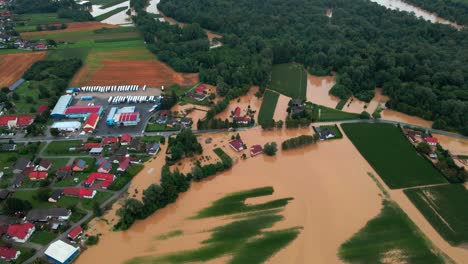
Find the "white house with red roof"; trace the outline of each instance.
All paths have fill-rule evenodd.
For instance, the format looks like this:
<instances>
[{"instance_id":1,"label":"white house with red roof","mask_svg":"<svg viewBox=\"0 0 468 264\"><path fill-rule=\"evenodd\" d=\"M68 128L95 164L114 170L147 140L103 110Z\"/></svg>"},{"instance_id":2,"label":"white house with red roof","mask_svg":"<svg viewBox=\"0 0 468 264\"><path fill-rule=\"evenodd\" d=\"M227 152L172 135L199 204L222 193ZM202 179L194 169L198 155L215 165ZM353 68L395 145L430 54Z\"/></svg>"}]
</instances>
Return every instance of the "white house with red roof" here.
<instances>
[{"instance_id":1,"label":"white house with red roof","mask_svg":"<svg viewBox=\"0 0 468 264\"><path fill-rule=\"evenodd\" d=\"M97 181L101 181L102 183L100 184L103 189L107 189L108 186L111 185L116 178L114 174L105 173L93 172L88 177L83 183L84 186L86 187L90 187Z\"/></svg>"},{"instance_id":2,"label":"white house with red roof","mask_svg":"<svg viewBox=\"0 0 468 264\"><path fill-rule=\"evenodd\" d=\"M48 171L52 166L52 161L51 161L47 159L42 159L41 161L35 168L36 171Z\"/></svg>"},{"instance_id":3,"label":"white house with red roof","mask_svg":"<svg viewBox=\"0 0 468 264\"><path fill-rule=\"evenodd\" d=\"M229 142L229 146L234 149L234 150L238 152L244 150L244 142L240 139L237 139L233 140Z\"/></svg>"},{"instance_id":4,"label":"white house with red roof","mask_svg":"<svg viewBox=\"0 0 468 264\"><path fill-rule=\"evenodd\" d=\"M20 251L15 249L2 246L1 248L0 246L0 259L2 259L8 261L16 260L20 255L21 253Z\"/></svg>"},{"instance_id":5,"label":"white house with red roof","mask_svg":"<svg viewBox=\"0 0 468 264\"><path fill-rule=\"evenodd\" d=\"M43 180L47 178L48 176L48 172L46 171L33 171L29 173L29 179L33 181Z\"/></svg>"},{"instance_id":6,"label":"white house with red roof","mask_svg":"<svg viewBox=\"0 0 468 264\"><path fill-rule=\"evenodd\" d=\"M427 137L424 139L429 145L434 146L436 146L438 143L438 139L434 137Z\"/></svg>"},{"instance_id":7,"label":"white house with red roof","mask_svg":"<svg viewBox=\"0 0 468 264\"><path fill-rule=\"evenodd\" d=\"M19 224L12 224L8 226L6 234L14 241L19 243L23 243L27 241L35 231L35 227L32 223L26 222L27 223Z\"/></svg>"},{"instance_id":8,"label":"white house with red roof","mask_svg":"<svg viewBox=\"0 0 468 264\"><path fill-rule=\"evenodd\" d=\"M102 144L104 145L108 145L117 144L119 142L119 138L114 136L110 136L112 137L107 137L102 140Z\"/></svg>"},{"instance_id":9,"label":"white house with red roof","mask_svg":"<svg viewBox=\"0 0 468 264\"><path fill-rule=\"evenodd\" d=\"M121 136L120 143L121 141L121 145L126 145L130 144L132 138L130 134L124 134Z\"/></svg>"},{"instance_id":10,"label":"white house with red roof","mask_svg":"<svg viewBox=\"0 0 468 264\"><path fill-rule=\"evenodd\" d=\"M0 127L7 127L8 129L19 128L23 128L28 126L32 124L34 120L34 116L28 116L22 115L24 116L0 116Z\"/></svg>"}]
</instances>

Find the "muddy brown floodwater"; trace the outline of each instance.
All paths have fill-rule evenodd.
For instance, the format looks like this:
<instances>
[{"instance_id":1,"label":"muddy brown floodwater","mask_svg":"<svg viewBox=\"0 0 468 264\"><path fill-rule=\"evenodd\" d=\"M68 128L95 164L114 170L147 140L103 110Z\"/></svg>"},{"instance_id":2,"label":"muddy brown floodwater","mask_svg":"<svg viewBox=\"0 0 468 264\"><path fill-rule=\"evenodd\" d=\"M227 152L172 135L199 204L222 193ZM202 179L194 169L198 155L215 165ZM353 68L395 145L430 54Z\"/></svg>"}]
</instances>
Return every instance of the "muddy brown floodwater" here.
<instances>
[{"instance_id":1,"label":"muddy brown floodwater","mask_svg":"<svg viewBox=\"0 0 468 264\"><path fill-rule=\"evenodd\" d=\"M303 229L297 239L270 259L269 263L340 263L336 253L340 245L366 224L367 221L378 214L381 206L379 190L367 173L374 171L359 154L350 141L345 138L285 152L279 151L276 157L270 157L263 155L238 161L231 170L201 182L193 183L191 189L180 196L177 202L168 206L142 221L138 221L130 230L123 232L109 232L111 226L102 221L91 221L91 233L103 233L99 244L88 249L78 258L77 263L121 263L136 256L157 255L199 247L202 240L207 238L208 234L202 231L222 224L225 220L217 218L196 221L187 219L201 209L209 206L211 202L231 192L265 186L273 186L275 190L274 197L295 197L284 211L285 220L273 227L273 229L302 225ZM293 136L312 133L310 129L274 131L266 132L258 128L240 132L242 138L248 146L274 141L278 143ZM158 158L146 164L143 172L136 176L132 183L131 194L134 188L143 189L150 184L159 180L159 173L165 156L160 152ZM231 134L219 134L203 135L199 140L210 137L216 142L223 142L226 153L236 159L242 153L236 153L226 145ZM157 240L153 237L178 229L183 230L183 235L164 241ZM115 223L115 208L104 217L110 222ZM226 262L226 257L213 262L220 263ZM104 252L112 252L112 254L101 254Z\"/></svg>"},{"instance_id":2,"label":"muddy brown floodwater","mask_svg":"<svg viewBox=\"0 0 468 264\"><path fill-rule=\"evenodd\" d=\"M260 88L256 86L253 86L246 95L244 95L236 99L231 100L228 107L223 111L215 116L215 118L219 118L223 120L228 119L230 119L231 112L235 110L236 107L240 107L243 115L244 114L245 114L247 110L249 105L250 105L251 109L255 111L256 111L254 115L254 120L257 120L258 114L259 111L261 106L262 101L261 97L260 99L255 96L255 92L256 94Z\"/></svg>"},{"instance_id":3,"label":"muddy brown floodwater","mask_svg":"<svg viewBox=\"0 0 468 264\"><path fill-rule=\"evenodd\" d=\"M452 155L468 155L468 140L459 138L454 138L439 134L433 134L438 140L440 144L444 149L448 149Z\"/></svg>"},{"instance_id":4,"label":"muddy brown floodwater","mask_svg":"<svg viewBox=\"0 0 468 264\"><path fill-rule=\"evenodd\" d=\"M425 120L421 118L416 116L412 116L399 112L390 109L386 109L381 113L382 119L383 119L400 122L411 124L424 127L431 128L433 122L431 121Z\"/></svg>"},{"instance_id":5,"label":"muddy brown floodwater","mask_svg":"<svg viewBox=\"0 0 468 264\"><path fill-rule=\"evenodd\" d=\"M285 121L288 114L287 112L288 104L291 99L291 98L284 95L280 94L278 99L274 114L273 119L276 121L281 120Z\"/></svg>"},{"instance_id":6,"label":"muddy brown floodwater","mask_svg":"<svg viewBox=\"0 0 468 264\"><path fill-rule=\"evenodd\" d=\"M307 100L312 102L316 104L323 105L334 109L340 100L338 97L333 96L329 94L330 89L335 85L335 76L316 76L308 73L307 90L306 94Z\"/></svg>"}]
</instances>

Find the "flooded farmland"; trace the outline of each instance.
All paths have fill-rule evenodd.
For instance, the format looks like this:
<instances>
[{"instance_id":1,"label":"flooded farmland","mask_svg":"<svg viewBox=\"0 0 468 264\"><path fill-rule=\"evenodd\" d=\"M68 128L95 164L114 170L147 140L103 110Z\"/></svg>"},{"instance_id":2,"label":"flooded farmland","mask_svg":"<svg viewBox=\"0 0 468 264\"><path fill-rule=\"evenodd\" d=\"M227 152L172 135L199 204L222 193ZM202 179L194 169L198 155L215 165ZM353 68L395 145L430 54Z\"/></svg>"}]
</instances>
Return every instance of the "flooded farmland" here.
<instances>
[{"instance_id":1,"label":"flooded farmland","mask_svg":"<svg viewBox=\"0 0 468 264\"><path fill-rule=\"evenodd\" d=\"M410 124L429 128L432 127L432 121L425 120L421 118L416 116L412 116L396 111L390 109L386 109L381 113L382 119L400 122L406 123Z\"/></svg>"},{"instance_id":2,"label":"flooded farmland","mask_svg":"<svg viewBox=\"0 0 468 264\"><path fill-rule=\"evenodd\" d=\"M285 220L272 228L277 229L294 226L302 226L303 230L297 239L273 257L270 263L341 263L336 254L340 244L349 238L370 219L379 213L381 204L378 189L366 173L374 171L359 154L348 139L344 139L321 143L301 149L278 153L276 157L259 156L238 161L231 170L201 182L193 183L189 191L181 195L178 201L157 212L145 220L137 222L130 230L123 232L109 232L111 226L102 221L90 223L92 232L103 234L98 245L91 247L79 257L77 263L101 262L122 263L136 256L158 255L199 247L202 240L209 235L201 231L223 224L224 219L212 218L201 221L187 220L200 209L209 206L212 201L232 192L264 186L273 186L275 192L272 198L283 197L294 197L284 212ZM289 137L312 133L310 129L274 131L265 132L260 129L239 132L247 146L274 141L279 143ZM161 165L159 159L163 156L160 152L158 159L147 164L143 172L136 177L131 189L137 188L141 191L153 181L157 181ZM215 142L223 142L226 153L235 159L241 155L230 149L226 144L232 134L224 134L203 135L199 141L203 142L205 137L213 137ZM183 230L183 235L163 241L155 240L154 237L173 230ZM109 221L116 218L112 210L105 218ZM213 262L218 263L226 262L226 257ZM101 252L114 252L110 256Z\"/></svg>"},{"instance_id":3,"label":"flooded farmland","mask_svg":"<svg viewBox=\"0 0 468 264\"><path fill-rule=\"evenodd\" d=\"M308 73L307 90L306 97L308 101L310 101L316 104L323 105L334 109L340 100L338 97L329 94L330 89L336 84L334 76L316 76Z\"/></svg>"},{"instance_id":4,"label":"flooded farmland","mask_svg":"<svg viewBox=\"0 0 468 264\"><path fill-rule=\"evenodd\" d=\"M468 140L459 138L449 137L444 135L438 134L434 134L434 135L438 140L440 145L445 149L449 150L452 155L468 155Z\"/></svg>"},{"instance_id":5,"label":"flooded farmland","mask_svg":"<svg viewBox=\"0 0 468 264\"><path fill-rule=\"evenodd\" d=\"M235 110L236 107L240 107L241 111L241 114L245 114L249 106L254 111L256 111L254 115L254 120L257 120L259 110L261 106L262 102L262 98L258 98L254 95L258 92L259 88L258 86L252 86L248 93L236 99L231 100L228 107L223 111L215 116L215 118L219 118L223 120L230 118L231 112Z\"/></svg>"}]
</instances>

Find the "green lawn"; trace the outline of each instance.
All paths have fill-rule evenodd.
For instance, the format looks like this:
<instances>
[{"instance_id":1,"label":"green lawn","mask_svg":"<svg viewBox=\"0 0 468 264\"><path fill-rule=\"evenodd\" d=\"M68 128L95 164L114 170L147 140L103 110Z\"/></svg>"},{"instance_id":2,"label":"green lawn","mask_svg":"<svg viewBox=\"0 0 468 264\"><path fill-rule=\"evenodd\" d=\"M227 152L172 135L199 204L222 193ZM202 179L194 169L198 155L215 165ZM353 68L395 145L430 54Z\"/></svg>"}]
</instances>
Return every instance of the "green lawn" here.
<instances>
[{"instance_id":1,"label":"green lawn","mask_svg":"<svg viewBox=\"0 0 468 264\"><path fill-rule=\"evenodd\" d=\"M330 108L323 106L316 106L318 107L318 111L316 111L318 117L315 119L319 122L324 122L339 121L348 120L359 119L359 114L345 112L340 110Z\"/></svg>"},{"instance_id":2,"label":"green lawn","mask_svg":"<svg viewBox=\"0 0 468 264\"><path fill-rule=\"evenodd\" d=\"M49 51L48 54L46 58L48 60L54 60L73 59L73 58L85 60L91 48L87 47L82 47L80 48L73 48L57 49Z\"/></svg>"},{"instance_id":3,"label":"green lawn","mask_svg":"<svg viewBox=\"0 0 468 264\"><path fill-rule=\"evenodd\" d=\"M83 208L89 210L93 210L93 204L96 202L100 205L110 198L113 194L114 193L106 192L102 192L98 191L93 199L81 199L81 204Z\"/></svg>"},{"instance_id":4,"label":"green lawn","mask_svg":"<svg viewBox=\"0 0 468 264\"><path fill-rule=\"evenodd\" d=\"M47 231L35 231L32 236L30 240L29 240L30 242L42 245L46 245L56 238L58 236L55 233Z\"/></svg>"},{"instance_id":5,"label":"green lawn","mask_svg":"<svg viewBox=\"0 0 468 264\"><path fill-rule=\"evenodd\" d=\"M59 168L68 164L69 158L51 158L48 160L52 161L52 166L50 171L52 171L52 172Z\"/></svg>"},{"instance_id":6,"label":"green lawn","mask_svg":"<svg viewBox=\"0 0 468 264\"><path fill-rule=\"evenodd\" d=\"M283 94L292 98L305 98L307 90L307 75L306 71L302 65L298 64L280 64L278 65L273 65L272 70L270 88L271 89Z\"/></svg>"},{"instance_id":7,"label":"green lawn","mask_svg":"<svg viewBox=\"0 0 468 264\"><path fill-rule=\"evenodd\" d=\"M33 190L16 190L13 197L29 201L32 205L33 208L51 208L56 207L69 208L74 205L78 205L79 199L75 197L73 197L65 196L61 197L57 203L51 203L47 201L43 201L38 199L36 196L37 196L37 192Z\"/></svg>"},{"instance_id":8,"label":"green lawn","mask_svg":"<svg viewBox=\"0 0 468 264\"><path fill-rule=\"evenodd\" d=\"M404 192L436 230L438 231L440 235L452 245L459 245L468 242L468 190L462 185L449 184L445 185L404 190Z\"/></svg>"},{"instance_id":9,"label":"green lawn","mask_svg":"<svg viewBox=\"0 0 468 264\"><path fill-rule=\"evenodd\" d=\"M383 208L378 216L370 220L367 224L340 247L339 252L339 257L344 261L350 263L419 263L423 264L430 263L446 263L445 258L439 250L433 247L420 231L408 217L397 205L392 202L385 200L383 203ZM383 262L386 259L391 262Z\"/></svg>"},{"instance_id":10,"label":"green lawn","mask_svg":"<svg viewBox=\"0 0 468 264\"><path fill-rule=\"evenodd\" d=\"M338 103L336 107L335 108L335 109L342 110L344 106L345 106L348 99L341 99Z\"/></svg>"},{"instance_id":11,"label":"green lawn","mask_svg":"<svg viewBox=\"0 0 468 264\"><path fill-rule=\"evenodd\" d=\"M145 143L160 143L161 141L164 137L160 136L143 136L142 138L141 136L141 141Z\"/></svg>"},{"instance_id":12,"label":"green lawn","mask_svg":"<svg viewBox=\"0 0 468 264\"><path fill-rule=\"evenodd\" d=\"M18 101L13 100L15 108L18 113L36 113L36 112L40 105L47 104L47 99L39 99L39 94L40 94L39 90L34 87L30 87L30 81L26 81L20 85L14 92L20 96Z\"/></svg>"},{"instance_id":13,"label":"green lawn","mask_svg":"<svg viewBox=\"0 0 468 264\"><path fill-rule=\"evenodd\" d=\"M362 155L369 163L391 189L433 184L441 183L445 183L446 181L439 171L433 167L431 163L417 153L398 127L390 124L379 124L358 123L354 124L341 124L342 128L346 134Z\"/></svg>"},{"instance_id":14,"label":"green lawn","mask_svg":"<svg viewBox=\"0 0 468 264\"><path fill-rule=\"evenodd\" d=\"M145 132L151 132L168 131L176 131L180 130L180 128L174 127L167 127L166 125L154 124L148 123L145 129Z\"/></svg>"},{"instance_id":15,"label":"green lawn","mask_svg":"<svg viewBox=\"0 0 468 264\"><path fill-rule=\"evenodd\" d=\"M55 187L70 187L75 186L79 184L85 180L88 176L90 174L86 173L74 173L76 174L72 176L55 183L54 186ZM77 183L76 181L75 183L74 178L78 178L79 179Z\"/></svg>"},{"instance_id":16,"label":"green lawn","mask_svg":"<svg viewBox=\"0 0 468 264\"><path fill-rule=\"evenodd\" d=\"M24 247L20 247L16 246L14 248L18 250L20 250L21 253L17 260L13 263L17 263L19 264L24 262L33 256L36 252L36 250L31 248Z\"/></svg>"},{"instance_id":17,"label":"green lawn","mask_svg":"<svg viewBox=\"0 0 468 264\"><path fill-rule=\"evenodd\" d=\"M44 152L44 155L49 156L65 156L65 155L70 156L77 155L77 157L80 153L76 152L70 152L69 149L72 148L82 146L83 142L79 140L70 140L68 141L56 141L50 142ZM85 154L85 152L83 152L80 154Z\"/></svg>"},{"instance_id":18,"label":"green lawn","mask_svg":"<svg viewBox=\"0 0 468 264\"><path fill-rule=\"evenodd\" d=\"M47 24L65 23L72 22L72 20L60 18L58 18L57 13L27 13L29 14L15 15L14 14L14 19L15 21L24 22L26 27L27 26L33 26Z\"/></svg>"},{"instance_id":19,"label":"green lawn","mask_svg":"<svg viewBox=\"0 0 468 264\"><path fill-rule=\"evenodd\" d=\"M266 90L263 97L263 101L259 111L258 120L259 124L261 124L265 122L267 122L273 119L274 114L279 96L279 94L275 92L268 90Z\"/></svg>"},{"instance_id":20,"label":"green lawn","mask_svg":"<svg viewBox=\"0 0 468 264\"><path fill-rule=\"evenodd\" d=\"M116 191L121 189L131 181L133 177L137 174L143 169L144 165L140 164L136 164L138 165L133 165L125 172L117 177L117 178L107 189Z\"/></svg>"}]
</instances>

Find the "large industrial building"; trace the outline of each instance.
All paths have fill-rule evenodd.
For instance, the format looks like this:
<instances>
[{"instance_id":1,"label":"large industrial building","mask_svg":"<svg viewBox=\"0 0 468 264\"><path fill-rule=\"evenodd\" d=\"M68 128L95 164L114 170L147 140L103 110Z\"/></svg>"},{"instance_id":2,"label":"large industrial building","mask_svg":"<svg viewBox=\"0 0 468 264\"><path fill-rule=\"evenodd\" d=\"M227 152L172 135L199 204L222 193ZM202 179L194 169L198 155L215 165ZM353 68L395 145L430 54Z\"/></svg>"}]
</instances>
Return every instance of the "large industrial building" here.
<instances>
[{"instance_id":1,"label":"large industrial building","mask_svg":"<svg viewBox=\"0 0 468 264\"><path fill-rule=\"evenodd\" d=\"M57 240L57 241L52 243L47 249L44 253L50 262L58 264L64 264L72 262L75 257L79 254L79 247L75 247L69 244L68 244L61 240Z\"/></svg>"},{"instance_id":2,"label":"large industrial building","mask_svg":"<svg viewBox=\"0 0 468 264\"><path fill-rule=\"evenodd\" d=\"M81 127L81 123L78 121L66 121L62 122L56 122L52 124L51 128L56 128L61 131L66 132L73 132L79 130Z\"/></svg>"},{"instance_id":3,"label":"large industrial building","mask_svg":"<svg viewBox=\"0 0 468 264\"><path fill-rule=\"evenodd\" d=\"M89 116L87 115L94 113L100 115L102 114L103 110L102 106L98 105L93 105L95 106L72 106L68 107L65 111L65 116L68 118L81 118L85 119Z\"/></svg>"},{"instance_id":4,"label":"large industrial building","mask_svg":"<svg viewBox=\"0 0 468 264\"><path fill-rule=\"evenodd\" d=\"M138 124L140 120L140 116L138 111L136 111L136 107L134 106L130 106L128 107L124 107L119 109L116 107L112 107L107 117L106 122L108 125L127 126L134 126Z\"/></svg>"},{"instance_id":5,"label":"large industrial building","mask_svg":"<svg viewBox=\"0 0 468 264\"><path fill-rule=\"evenodd\" d=\"M64 118L65 116L65 112L68 107L72 101L73 97L72 95L64 95L60 97L55 106L51 112L50 116L52 117L50 118Z\"/></svg>"}]
</instances>

